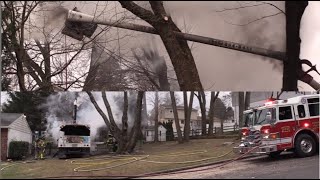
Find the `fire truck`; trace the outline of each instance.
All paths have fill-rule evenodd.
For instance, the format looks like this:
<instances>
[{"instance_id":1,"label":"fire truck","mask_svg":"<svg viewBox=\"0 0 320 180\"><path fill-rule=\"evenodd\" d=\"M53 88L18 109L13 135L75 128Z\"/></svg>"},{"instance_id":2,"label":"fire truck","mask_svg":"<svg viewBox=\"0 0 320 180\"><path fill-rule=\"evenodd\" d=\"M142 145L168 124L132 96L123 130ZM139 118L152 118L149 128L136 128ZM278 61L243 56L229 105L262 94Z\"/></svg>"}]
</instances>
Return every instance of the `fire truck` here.
<instances>
[{"instance_id":1,"label":"fire truck","mask_svg":"<svg viewBox=\"0 0 320 180\"><path fill-rule=\"evenodd\" d=\"M240 145L234 148L234 152L240 154L248 153L249 154L266 154L274 158L279 156L282 151L294 151L298 157L306 157L314 155L319 149L319 99L320 97L318 93L313 95L304 95L283 100L270 99L262 106L254 108L244 111L244 126L241 130L241 140Z\"/></svg>"}]
</instances>

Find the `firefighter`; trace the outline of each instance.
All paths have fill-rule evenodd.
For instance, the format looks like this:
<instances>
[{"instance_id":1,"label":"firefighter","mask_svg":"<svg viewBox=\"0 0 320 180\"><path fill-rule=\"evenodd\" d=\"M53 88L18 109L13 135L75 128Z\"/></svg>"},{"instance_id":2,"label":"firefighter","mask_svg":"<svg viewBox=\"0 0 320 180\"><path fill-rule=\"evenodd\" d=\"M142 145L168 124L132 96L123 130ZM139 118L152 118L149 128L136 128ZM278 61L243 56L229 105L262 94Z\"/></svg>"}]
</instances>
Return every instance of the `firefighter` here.
<instances>
[{"instance_id":1,"label":"firefighter","mask_svg":"<svg viewBox=\"0 0 320 180\"><path fill-rule=\"evenodd\" d=\"M45 138L41 138L39 142L40 152L40 158L41 160L45 159L45 153L46 147L46 143L44 139Z\"/></svg>"},{"instance_id":2,"label":"firefighter","mask_svg":"<svg viewBox=\"0 0 320 180\"><path fill-rule=\"evenodd\" d=\"M115 138L111 135L109 133L107 141L107 145L111 151L112 150L114 153L117 149L117 142Z\"/></svg>"},{"instance_id":3,"label":"firefighter","mask_svg":"<svg viewBox=\"0 0 320 180\"><path fill-rule=\"evenodd\" d=\"M38 146L40 139L36 139L38 140L35 140L34 144L35 152L35 159L38 159L39 158L39 154L40 150L39 146Z\"/></svg>"},{"instance_id":4,"label":"firefighter","mask_svg":"<svg viewBox=\"0 0 320 180\"><path fill-rule=\"evenodd\" d=\"M45 159L45 155L46 143L44 139L45 138L38 138L35 142L35 159Z\"/></svg>"}]
</instances>

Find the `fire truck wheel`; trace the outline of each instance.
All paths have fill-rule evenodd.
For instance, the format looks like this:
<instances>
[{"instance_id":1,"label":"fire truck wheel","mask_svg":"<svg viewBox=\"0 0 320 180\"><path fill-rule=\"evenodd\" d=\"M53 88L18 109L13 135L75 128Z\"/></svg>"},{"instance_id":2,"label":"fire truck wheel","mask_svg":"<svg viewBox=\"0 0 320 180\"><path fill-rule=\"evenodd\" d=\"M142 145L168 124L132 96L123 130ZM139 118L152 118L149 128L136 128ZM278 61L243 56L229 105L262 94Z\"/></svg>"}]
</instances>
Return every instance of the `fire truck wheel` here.
<instances>
[{"instance_id":1,"label":"fire truck wheel","mask_svg":"<svg viewBox=\"0 0 320 180\"><path fill-rule=\"evenodd\" d=\"M316 151L316 145L315 141L310 135L306 134L300 134L297 138L295 142L295 153L296 153L298 157L305 157L312 156Z\"/></svg>"},{"instance_id":2,"label":"fire truck wheel","mask_svg":"<svg viewBox=\"0 0 320 180\"><path fill-rule=\"evenodd\" d=\"M269 154L267 155L271 158L278 158L280 155L282 151L275 151L277 152L272 152Z\"/></svg>"}]
</instances>

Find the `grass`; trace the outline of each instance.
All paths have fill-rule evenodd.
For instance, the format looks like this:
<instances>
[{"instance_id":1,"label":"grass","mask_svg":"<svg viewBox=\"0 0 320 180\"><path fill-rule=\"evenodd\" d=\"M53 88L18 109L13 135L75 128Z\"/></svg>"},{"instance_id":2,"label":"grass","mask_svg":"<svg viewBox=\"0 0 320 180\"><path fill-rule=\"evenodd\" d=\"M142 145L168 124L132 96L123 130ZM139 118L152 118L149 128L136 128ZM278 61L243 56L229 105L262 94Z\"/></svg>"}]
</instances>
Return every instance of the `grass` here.
<instances>
[{"instance_id":1,"label":"grass","mask_svg":"<svg viewBox=\"0 0 320 180\"><path fill-rule=\"evenodd\" d=\"M179 144L176 142L165 142L137 145L137 153L122 159L118 159L106 158L106 156L96 156L89 158L68 159L68 160L53 159L39 160L32 163L20 163L9 167L1 171L2 176L1 179L20 178L37 178L55 176L89 176L122 175L137 175L145 173L149 173L158 171L167 170L218 161L235 157L233 152L229 153L235 145L221 145L225 142L235 140L233 139L196 139L187 143ZM115 168L107 169L107 167L119 165L135 160L134 158L145 157L149 154L149 157L140 161L136 161L129 164L120 166ZM78 170L86 170L101 169L97 171L79 172L74 172L74 168L83 167ZM13 164L11 163L1 164L1 168ZM176 163L179 162L185 162L189 160L189 163ZM216 157L224 155L226 156L216 158ZM169 163L159 163L161 162L171 162ZM156 162L145 162L147 161L154 161ZM74 163L70 162L74 159Z\"/></svg>"}]
</instances>

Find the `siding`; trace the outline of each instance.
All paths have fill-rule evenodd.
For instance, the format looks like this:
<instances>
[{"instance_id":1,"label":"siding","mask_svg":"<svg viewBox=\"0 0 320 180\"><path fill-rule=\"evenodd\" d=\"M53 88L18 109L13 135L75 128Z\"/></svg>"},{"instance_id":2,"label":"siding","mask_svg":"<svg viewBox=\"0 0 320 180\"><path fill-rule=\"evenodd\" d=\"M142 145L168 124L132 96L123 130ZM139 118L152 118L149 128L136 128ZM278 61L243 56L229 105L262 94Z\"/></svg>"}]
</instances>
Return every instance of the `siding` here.
<instances>
[{"instance_id":1,"label":"siding","mask_svg":"<svg viewBox=\"0 0 320 180\"><path fill-rule=\"evenodd\" d=\"M11 141L25 141L30 143L31 145L32 143L32 131L31 131L29 126L24 116L21 116L16 120L9 126L8 135L8 143L7 141L8 148Z\"/></svg>"},{"instance_id":2,"label":"siding","mask_svg":"<svg viewBox=\"0 0 320 180\"><path fill-rule=\"evenodd\" d=\"M28 124L24 116L21 116L16 120L9 126L10 128L11 129L12 129L22 132L29 134L33 134L32 133Z\"/></svg>"},{"instance_id":3,"label":"siding","mask_svg":"<svg viewBox=\"0 0 320 180\"><path fill-rule=\"evenodd\" d=\"M161 117L159 118L162 119L174 119L174 117L172 109L165 108L161 110L163 112L159 113ZM179 119L185 119L184 114L184 110L180 109L176 110L178 111L178 115ZM189 119L193 120L197 120L197 111L192 111L191 114L191 118Z\"/></svg>"}]
</instances>

